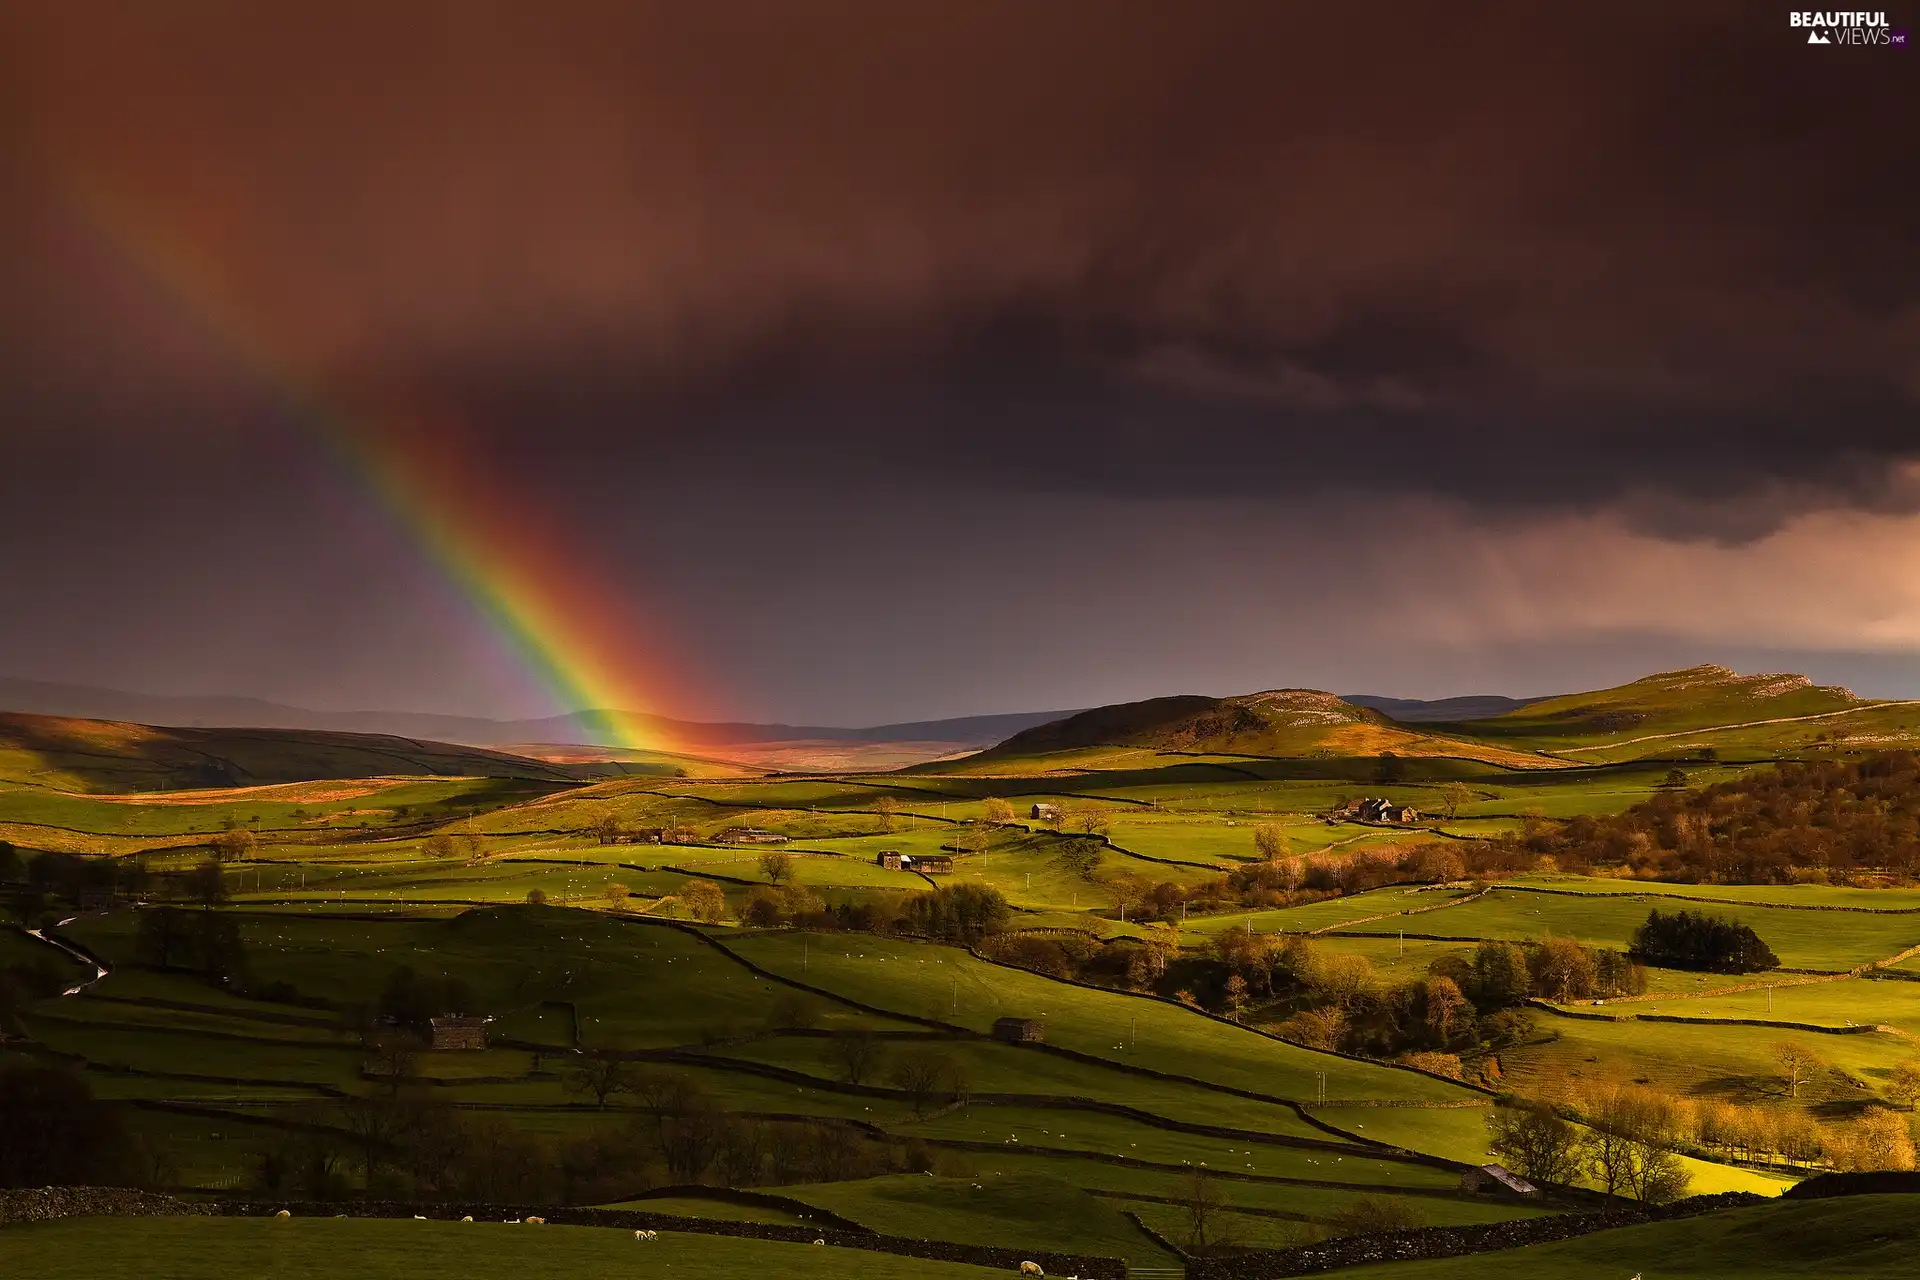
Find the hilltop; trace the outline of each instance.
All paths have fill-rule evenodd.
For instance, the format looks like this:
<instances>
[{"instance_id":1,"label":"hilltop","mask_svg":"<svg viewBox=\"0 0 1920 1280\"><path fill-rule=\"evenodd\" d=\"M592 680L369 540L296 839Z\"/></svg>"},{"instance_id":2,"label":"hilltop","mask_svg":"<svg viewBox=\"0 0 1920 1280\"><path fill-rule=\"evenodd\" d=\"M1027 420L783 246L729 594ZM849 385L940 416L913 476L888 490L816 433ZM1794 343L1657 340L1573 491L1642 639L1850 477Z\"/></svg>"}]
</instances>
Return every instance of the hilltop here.
<instances>
[{"instance_id":1,"label":"hilltop","mask_svg":"<svg viewBox=\"0 0 1920 1280\"><path fill-rule=\"evenodd\" d=\"M384 735L250 728L215 729L162 727L125 722L0 713L0 781L86 792L162 791L192 788L217 788L319 780L405 776L519 779L558 783L578 782L615 773L673 773L669 764L564 765L482 748Z\"/></svg>"},{"instance_id":2,"label":"hilltop","mask_svg":"<svg viewBox=\"0 0 1920 1280\"><path fill-rule=\"evenodd\" d=\"M1920 722L1914 702L1864 700L1842 686L1818 685L1802 674L1786 673L1741 674L1715 663L1647 676L1617 687L1543 699L1491 718L1462 721L1435 727L1517 747L1573 754L1596 761L1708 749L1767 753L1823 745L1873 748L1916 741Z\"/></svg>"},{"instance_id":3,"label":"hilltop","mask_svg":"<svg viewBox=\"0 0 1920 1280\"><path fill-rule=\"evenodd\" d=\"M1098 708L1022 731L974 759L983 762L1078 751L1096 747L1145 748L1160 751L1284 758L1315 756L1373 756L1389 753L1406 756L1467 758L1517 768L1539 768L1552 762L1501 747L1399 723L1384 713L1320 690L1292 688L1267 690L1237 697L1172 696Z\"/></svg>"}]
</instances>

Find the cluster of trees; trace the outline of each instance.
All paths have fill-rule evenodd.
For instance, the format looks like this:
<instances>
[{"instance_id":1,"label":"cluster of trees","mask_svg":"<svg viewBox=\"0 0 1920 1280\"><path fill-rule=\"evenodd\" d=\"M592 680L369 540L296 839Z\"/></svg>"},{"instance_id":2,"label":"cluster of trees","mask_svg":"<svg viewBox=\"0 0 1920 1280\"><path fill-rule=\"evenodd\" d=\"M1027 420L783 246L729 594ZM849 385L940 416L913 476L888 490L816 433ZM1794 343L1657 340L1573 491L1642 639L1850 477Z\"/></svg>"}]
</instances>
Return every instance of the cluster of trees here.
<instances>
[{"instance_id":1,"label":"cluster of trees","mask_svg":"<svg viewBox=\"0 0 1920 1280\"><path fill-rule=\"evenodd\" d=\"M745 1187L854 1179L934 1168L924 1144L876 1140L853 1126L826 1121L783 1120L733 1114L691 1078L676 1071L638 1067L618 1059L588 1057L566 1068L562 1078L578 1093L631 1098L618 1119L560 1141L518 1128L500 1117L439 1104L411 1089L308 1107L290 1127L259 1147L252 1160L252 1185L264 1193L336 1200L359 1191L430 1199L586 1203L623 1199L655 1185L698 1182Z\"/></svg>"},{"instance_id":2,"label":"cluster of trees","mask_svg":"<svg viewBox=\"0 0 1920 1280\"><path fill-rule=\"evenodd\" d=\"M1245 1016L1254 1002L1267 997L1295 1011L1277 1027L1282 1035L1311 1047L1379 1055L1437 1052L1511 1043L1527 1034L1531 1023L1515 1008L1532 996L1560 1000L1639 993L1645 989L1645 970L1621 953L1559 938L1534 943L1482 942L1471 954L1444 956L1432 964L1425 979L1396 985L1384 982L1364 956L1324 950L1306 937L1226 931L1213 939L1213 960L1226 976L1218 987L1218 1004L1233 1016Z\"/></svg>"},{"instance_id":3,"label":"cluster of trees","mask_svg":"<svg viewBox=\"0 0 1920 1280\"><path fill-rule=\"evenodd\" d=\"M1500 857L1531 865L1549 857L1563 871L1621 867L1634 875L1694 882L1753 883L1850 880L1859 872L1872 872L1902 884L1920 877L1920 754L1897 750L1861 759L1784 764L1695 790L1667 790L1618 816L1577 818L1562 824L1535 823L1516 840L1500 841Z\"/></svg>"},{"instance_id":4,"label":"cluster of trees","mask_svg":"<svg viewBox=\"0 0 1920 1280\"><path fill-rule=\"evenodd\" d=\"M1638 962L1659 967L1732 974L1755 972L1778 968L1780 961L1747 924L1685 909L1669 915L1655 908L1633 934L1630 953Z\"/></svg>"},{"instance_id":5,"label":"cluster of trees","mask_svg":"<svg viewBox=\"0 0 1920 1280\"><path fill-rule=\"evenodd\" d=\"M1488 1118L1491 1151L1510 1168L1531 1180L1567 1184L1584 1182L1611 1193L1657 1202L1684 1193L1685 1177L1679 1154L1696 1154L1808 1166L1823 1164L1842 1171L1914 1169L1915 1145L1911 1120L1884 1106L1868 1105L1847 1122L1823 1125L1802 1109L1771 1106L1746 1106L1721 1100L1684 1098L1653 1087L1600 1080L1569 1090L1558 1099L1558 1107L1542 1102L1521 1108L1498 1108ZM1782 1065L1782 1083L1802 1078L1810 1063L1805 1047L1783 1042L1775 1048ZM1920 1063L1906 1067L1920 1093Z\"/></svg>"},{"instance_id":6,"label":"cluster of trees","mask_svg":"<svg viewBox=\"0 0 1920 1280\"><path fill-rule=\"evenodd\" d=\"M135 955L141 962L160 969L183 969L195 971L212 984L229 989L245 982L249 971L248 954L239 924L229 916L210 911L188 911L167 905L141 911L135 941Z\"/></svg>"},{"instance_id":7,"label":"cluster of trees","mask_svg":"<svg viewBox=\"0 0 1920 1280\"><path fill-rule=\"evenodd\" d=\"M128 1133L117 1106L94 1097L84 1078L69 1069L24 1061L0 1063L0 1188L87 1185L134 1185L150 1187L168 1181L173 1174L161 1146Z\"/></svg>"},{"instance_id":8,"label":"cluster of trees","mask_svg":"<svg viewBox=\"0 0 1920 1280\"><path fill-rule=\"evenodd\" d=\"M1490 1151L1512 1171L1533 1182L1566 1185L1587 1183L1610 1194L1626 1196L1649 1203L1665 1203L1683 1196L1691 1179L1677 1151L1680 1136L1673 1124L1672 1098L1647 1089L1601 1083L1584 1090L1578 1099L1590 1127L1575 1126L1545 1104L1522 1108L1496 1108L1487 1118Z\"/></svg>"}]
</instances>

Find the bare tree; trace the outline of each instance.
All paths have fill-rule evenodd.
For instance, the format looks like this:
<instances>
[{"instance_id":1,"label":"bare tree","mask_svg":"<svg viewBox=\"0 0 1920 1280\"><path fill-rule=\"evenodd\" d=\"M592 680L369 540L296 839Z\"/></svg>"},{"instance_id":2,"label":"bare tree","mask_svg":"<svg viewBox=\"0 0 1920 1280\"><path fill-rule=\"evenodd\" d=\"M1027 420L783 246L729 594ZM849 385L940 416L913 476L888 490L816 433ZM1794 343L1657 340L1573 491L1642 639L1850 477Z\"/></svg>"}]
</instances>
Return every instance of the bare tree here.
<instances>
[{"instance_id":1,"label":"bare tree","mask_svg":"<svg viewBox=\"0 0 1920 1280\"><path fill-rule=\"evenodd\" d=\"M858 1085L880 1068L884 1051L881 1042L869 1031L861 1029L833 1037L830 1043L830 1053L840 1066L843 1079L852 1084Z\"/></svg>"},{"instance_id":2,"label":"bare tree","mask_svg":"<svg viewBox=\"0 0 1920 1280\"><path fill-rule=\"evenodd\" d=\"M616 881L610 881L603 887L603 895L610 909L617 910L623 909L630 895L629 887L624 883Z\"/></svg>"},{"instance_id":3,"label":"bare tree","mask_svg":"<svg viewBox=\"0 0 1920 1280\"><path fill-rule=\"evenodd\" d=\"M984 814L986 821L998 825L1006 825L1014 822L1014 810L1010 803L1003 798L995 796L987 799L984 805Z\"/></svg>"},{"instance_id":4,"label":"bare tree","mask_svg":"<svg viewBox=\"0 0 1920 1280\"><path fill-rule=\"evenodd\" d=\"M1221 1243L1219 1225L1225 1209L1225 1200L1208 1170L1196 1167L1184 1179L1181 1197L1181 1206L1186 1216L1188 1229L1187 1252L1200 1254Z\"/></svg>"},{"instance_id":5,"label":"bare tree","mask_svg":"<svg viewBox=\"0 0 1920 1280\"><path fill-rule=\"evenodd\" d=\"M1442 790L1442 802L1446 817L1450 820L1454 819L1462 806L1475 800L1475 792L1464 783L1457 780L1448 783Z\"/></svg>"},{"instance_id":6,"label":"bare tree","mask_svg":"<svg viewBox=\"0 0 1920 1280\"><path fill-rule=\"evenodd\" d=\"M758 862L759 867L770 883L777 886L785 883L793 877L793 859L790 853L779 850L771 850L760 855Z\"/></svg>"},{"instance_id":7,"label":"bare tree","mask_svg":"<svg viewBox=\"0 0 1920 1280\"><path fill-rule=\"evenodd\" d=\"M1779 1041L1772 1048L1773 1056L1780 1066L1791 1097L1797 1097L1798 1087L1809 1080L1827 1065L1823 1057L1811 1047L1797 1041Z\"/></svg>"},{"instance_id":8,"label":"bare tree","mask_svg":"<svg viewBox=\"0 0 1920 1280\"><path fill-rule=\"evenodd\" d=\"M916 1116L924 1114L928 1104L938 1093L953 1071L954 1063L948 1054L929 1048L914 1048L899 1056L894 1062L891 1077L893 1083L907 1094Z\"/></svg>"},{"instance_id":9,"label":"bare tree","mask_svg":"<svg viewBox=\"0 0 1920 1280\"><path fill-rule=\"evenodd\" d=\"M1262 859L1269 862L1274 862L1284 858L1289 850L1283 828L1275 824L1264 823L1256 826L1253 832L1254 844Z\"/></svg>"},{"instance_id":10,"label":"bare tree","mask_svg":"<svg viewBox=\"0 0 1920 1280\"><path fill-rule=\"evenodd\" d=\"M873 807L880 820L881 831L892 834L897 828L898 803L893 797L883 795L876 800Z\"/></svg>"},{"instance_id":11,"label":"bare tree","mask_svg":"<svg viewBox=\"0 0 1920 1280\"><path fill-rule=\"evenodd\" d=\"M623 1060L605 1054L582 1054L562 1068L562 1086L570 1094L592 1096L598 1109L605 1110L610 1095L634 1090L634 1080L631 1067Z\"/></svg>"}]
</instances>

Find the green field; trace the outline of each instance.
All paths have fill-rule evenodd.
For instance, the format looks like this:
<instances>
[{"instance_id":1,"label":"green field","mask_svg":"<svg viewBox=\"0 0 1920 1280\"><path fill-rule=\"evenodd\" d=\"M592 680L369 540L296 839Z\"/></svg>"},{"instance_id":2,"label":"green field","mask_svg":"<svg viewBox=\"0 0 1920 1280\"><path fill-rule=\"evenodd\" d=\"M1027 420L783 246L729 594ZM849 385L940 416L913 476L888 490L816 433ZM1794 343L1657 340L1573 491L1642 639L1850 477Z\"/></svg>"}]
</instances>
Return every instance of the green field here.
<instances>
[{"instance_id":1,"label":"green field","mask_svg":"<svg viewBox=\"0 0 1920 1280\"><path fill-rule=\"evenodd\" d=\"M860 1280L966 1280L1005 1273L972 1266L899 1257L865 1250L832 1248L816 1256L815 1246L666 1232L653 1241L636 1241L629 1231L553 1225L395 1221L149 1218L145 1219L82 1219L0 1229L0 1269L11 1275L38 1275L50 1280L93 1280L106 1275L138 1275L163 1280L211 1280L255 1276L331 1278L350 1273L357 1280L413 1280L418 1276L456 1274L481 1280L553 1273L608 1275L639 1271L712 1280L751 1280L788 1270Z\"/></svg>"}]
</instances>

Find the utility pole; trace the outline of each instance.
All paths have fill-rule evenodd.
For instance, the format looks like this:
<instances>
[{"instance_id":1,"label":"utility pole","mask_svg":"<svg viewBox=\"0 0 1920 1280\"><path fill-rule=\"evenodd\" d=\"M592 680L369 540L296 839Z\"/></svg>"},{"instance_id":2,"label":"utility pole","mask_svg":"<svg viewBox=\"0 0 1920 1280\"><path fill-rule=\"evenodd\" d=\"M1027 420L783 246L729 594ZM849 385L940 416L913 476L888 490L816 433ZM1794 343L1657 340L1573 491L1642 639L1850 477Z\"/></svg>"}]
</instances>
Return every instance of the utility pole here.
<instances>
[{"instance_id":1,"label":"utility pole","mask_svg":"<svg viewBox=\"0 0 1920 1280\"><path fill-rule=\"evenodd\" d=\"M1404 957L1404 929L1398 932L1398 955Z\"/></svg>"},{"instance_id":2,"label":"utility pole","mask_svg":"<svg viewBox=\"0 0 1920 1280\"><path fill-rule=\"evenodd\" d=\"M953 1014L957 1015L957 975L953 980L952 1003L952 1010Z\"/></svg>"}]
</instances>

